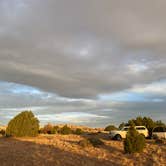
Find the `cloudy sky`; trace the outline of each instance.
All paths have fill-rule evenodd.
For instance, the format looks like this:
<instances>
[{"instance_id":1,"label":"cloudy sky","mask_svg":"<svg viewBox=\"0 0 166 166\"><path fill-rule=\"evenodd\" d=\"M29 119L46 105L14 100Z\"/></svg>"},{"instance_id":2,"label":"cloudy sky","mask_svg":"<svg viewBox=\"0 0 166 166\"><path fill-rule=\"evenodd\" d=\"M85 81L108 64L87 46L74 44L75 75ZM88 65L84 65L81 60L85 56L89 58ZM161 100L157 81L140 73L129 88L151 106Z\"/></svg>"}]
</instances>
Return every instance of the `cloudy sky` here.
<instances>
[{"instance_id":1,"label":"cloudy sky","mask_svg":"<svg viewBox=\"0 0 166 166\"><path fill-rule=\"evenodd\" d=\"M113 123L117 125L121 122L137 116L149 116L157 120L162 120L166 123L166 18L166 0L160 0L76 0L0 0L0 124L7 124L10 119L22 110L31 109L43 125L48 122L57 123L71 123L98 127Z\"/></svg>"}]
</instances>

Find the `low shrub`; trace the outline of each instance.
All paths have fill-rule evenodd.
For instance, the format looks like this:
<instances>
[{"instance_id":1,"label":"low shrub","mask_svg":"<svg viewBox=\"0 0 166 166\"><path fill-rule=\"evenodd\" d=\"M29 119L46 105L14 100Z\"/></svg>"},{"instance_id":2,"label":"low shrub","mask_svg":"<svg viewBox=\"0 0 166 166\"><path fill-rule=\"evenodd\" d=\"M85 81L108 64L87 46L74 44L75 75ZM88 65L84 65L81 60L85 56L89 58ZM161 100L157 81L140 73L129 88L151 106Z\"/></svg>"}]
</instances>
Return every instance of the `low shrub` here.
<instances>
[{"instance_id":1,"label":"low shrub","mask_svg":"<svg viewBox=\"0 0 166 166\"><path fill-rule=\"evenodd\" d=\"M88 139L84 139L80 141L79 142L78 144L83 147L88 147L92 145Z\"/></svg>"},{"instance_id":2,"label":"low shrub","mask_svg":"<svg viewBox=\"0 0 166 166\"><path fill-rule=\"evenodd\" d=\"M23 112L22 112L13 118L8 124L6 131L6 136L15 136L19 137L26 136L36 136L38 135L39 127L39 122L37 118L35 118L34 114L30 111L25 111Z\"/></svg>"},{"instance_id":3,"label":"low shrub","mask_svg":"<svg viewBox=\"0 0 166 166\"><path fill-rule=\"evenodd\" d=\"M104 130L104 131L108 131L117 130L117 129L114 125L111 125L107 126Z\"/></svg>"},{"instance_id":4,"label":"low shrub","mask_svg":"<svg viewBox=\"0 0 166 166\"><path fill-rule=\"evenodd\" d=\"M133 127L134 126L130 127L128 132L126 136L126 139L124 141L124 151L127 153L129 153L142 152L145 146L145 137L137 132L135 128Z\"/></svg>"},{"instance_id":5,"label":"low shrub","mask_svg":"<svg viewBox=\"0 0 166 166\"><path fill-rule=\"evenodd\" d=\"M58 126L54 126L48 123L48 124L44 126L44 127L40 129L40 133L47 134L57 134L59 131L59 127Z\"/></svg>"},{"instance_id":6,"label":"low shrub","mask_svg":"<svg viewBox=\"0 0 166 166\"><path fill-rule=\"evenodd\" d=\"M52 125L48 123L48 124L44 126L41 130L41 133L46 134L51 134L51 133L53 126Z\"/></svg>"},{"instance_id":7,"label":"low shrub","mask_svg":"<svg viewBox=\"0 0 166 166\"><path fill-rule=\"evenodd\" d=\"M78 128L74 131L74 134L79 135L83 134L84 133L82 129Z\"/></svg>"},{"instance_id":8,"label":"low shrub","mask_svg":"<svg viewBox=\"0 0 166 166\"><path fill-rule=\"evenodd\" d=\"M98 138L92 137L87 139L89 140L89 142L95 147L97 147L101 145L104 145L104 142Z\"/></svg>"},{"instance_id":9,"label":"low shrub","mask_svg":"<svg viewBox=\"0 0 166 166\"><path fill-rule=\"evenodd\" d=\"M59 133L65 135L72 134L73 132L71 128L66 125L64 126L60 129Z\"/></svg>"},{"instance_id":10,"label":"low shrub","mask_svg":"<svg viewBox=\"0 0 166 166\"><path fill-rule=\"evenodd\" d=\"M51 129L51 134L55 134L59 133L60 129L60 127L58 126L53 126L52 131Z\"/></svg>"}]
</instances>

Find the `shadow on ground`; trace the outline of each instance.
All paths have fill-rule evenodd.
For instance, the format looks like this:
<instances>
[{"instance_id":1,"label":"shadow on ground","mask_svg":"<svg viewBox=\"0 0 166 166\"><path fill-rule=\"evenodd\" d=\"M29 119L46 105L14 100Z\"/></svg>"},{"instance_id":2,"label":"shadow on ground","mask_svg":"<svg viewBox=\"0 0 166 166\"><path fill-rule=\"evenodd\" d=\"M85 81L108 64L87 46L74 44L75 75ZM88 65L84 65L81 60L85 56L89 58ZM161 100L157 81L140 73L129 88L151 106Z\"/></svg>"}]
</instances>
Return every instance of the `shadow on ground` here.
<instances>
[{"instance_id":1,"label":"shadow on ground","mask_svg":"<svg viewBox=\"0 0 166 166\"><path fill-rule=\"evenodd\" d=\"M51 145L38 144L33 142L26 141L22 141L14 138L0 138L0 165L3 166L55 166L106 166L117 165L117 164L110 161L105 160L101 160L99 159L81 155L74 153L66 151L64 151L55 147Z\"/></svg>"}]
</instances>

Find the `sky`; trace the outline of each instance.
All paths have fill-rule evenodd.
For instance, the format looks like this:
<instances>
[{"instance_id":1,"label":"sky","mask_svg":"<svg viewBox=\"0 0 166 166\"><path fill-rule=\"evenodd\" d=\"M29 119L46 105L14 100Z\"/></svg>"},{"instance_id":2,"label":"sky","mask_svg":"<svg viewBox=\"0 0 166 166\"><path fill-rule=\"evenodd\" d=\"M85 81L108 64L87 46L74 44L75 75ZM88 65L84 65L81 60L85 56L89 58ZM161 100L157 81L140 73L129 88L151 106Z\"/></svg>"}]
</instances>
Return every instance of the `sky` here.
<instances>
[{"instance_id":1,"label":"sky","mask_svg":"<svg viewBox=\"0 0 166 166\"><path fill-rule=\"evenodd\" d=\"M24 110L32 110L35 115L39 118L41 124L52 123L67 123L97 127L101 127L111 124L117 125L123 121L139 116L149 116L157 120L161 120L166 122L166 23L166 0L115 0L46 0L0 0L0 125L6 125L12 117Z\"/></svg>"}]
</instances>

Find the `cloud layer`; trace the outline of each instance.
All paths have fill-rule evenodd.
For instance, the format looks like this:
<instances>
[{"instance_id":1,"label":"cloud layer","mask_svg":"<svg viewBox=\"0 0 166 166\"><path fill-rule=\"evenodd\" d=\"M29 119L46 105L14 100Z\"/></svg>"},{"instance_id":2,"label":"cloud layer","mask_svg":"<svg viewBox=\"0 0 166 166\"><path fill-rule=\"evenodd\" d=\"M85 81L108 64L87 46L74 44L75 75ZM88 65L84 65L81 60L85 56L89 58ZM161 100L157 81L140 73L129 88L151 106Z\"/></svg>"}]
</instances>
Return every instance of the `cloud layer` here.
<instances>
[{"instance_id":1,"label":"cloud layer","mask_svg":"<svg viewBox=\"0 0 166 166\"><path fill-rule=\"evenodd\" d=\"M68 1L62 0L50 0L46 1L34 0L0 0L0 80L8 82L1 86L0 94L5 88L2 86L9 86L9 82L27 85L38 88L38 90L22 88L22 92L19 92L19 88L14 92L5 92L0 98L1 102L11 107L42 106L59 106L59 101L62 109L74 102L74 109L70 109L74 113L76 107L78 112L83 108L79 104L85 104L88 111L89 103L97 103L97 107L93 108L94 112L98 110L104 110L107 106L109 102L101 104L102 100L101 96L106 96L109 100L117 100L119 94L123 101L118 101L120 105L127 109L143 109L148 107L150 111L153 106L154 102L159 104L156 111L165 105L165 96L162 92L166 77L166 51L165 47L166 43L166 22L165 18L166 14L166 1L162 0L142 0L138 1L134 0L98 0L94 1L84 0L72 0ZM158 84L158 88L157 92L153 89L157 88L148 86ZM20 102L19 97L22 96L24 100ZM140 94L140 88L145 95ZM108 109L113 109L112 104ZM136 104L139 99L140 105ZM127 93L127 104L125 98ZM28 93L27 97L24 93ZM90 105L91 110L93 105Z\"/></svg>"}]
</instances>

